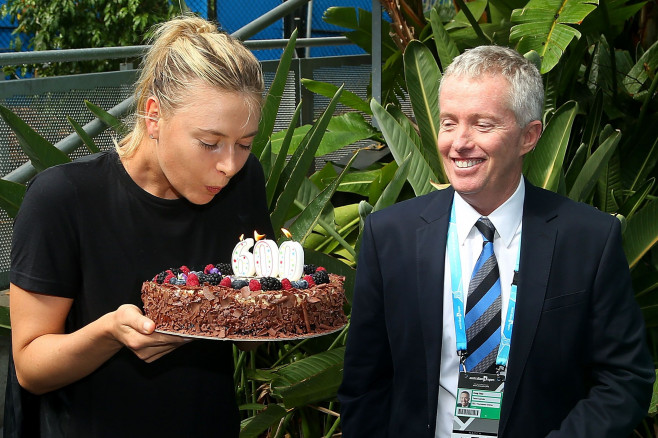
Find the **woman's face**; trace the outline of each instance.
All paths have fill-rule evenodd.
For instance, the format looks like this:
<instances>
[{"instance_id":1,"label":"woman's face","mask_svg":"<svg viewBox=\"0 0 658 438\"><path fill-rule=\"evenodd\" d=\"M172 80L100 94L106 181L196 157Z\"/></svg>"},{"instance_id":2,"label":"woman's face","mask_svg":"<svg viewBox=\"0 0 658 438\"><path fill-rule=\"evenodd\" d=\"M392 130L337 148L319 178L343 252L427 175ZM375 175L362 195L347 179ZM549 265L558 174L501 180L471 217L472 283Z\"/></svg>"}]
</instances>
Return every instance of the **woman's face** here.
<instances>
[{"instance_id":1,"label":"woman's face","mask_svg":"<svg viewBox=\"0 0 658 438\"><path fill-rule=\"evenodd\" d=\"M185 98L187 103L175 110L173 114L162 116L149 126L149 134L153 136L156 143L154 149L161 176L160 186L155 196L172 199L183 197L195 204L206 204L229 183L230 179L243 167L250 153L252 141L257 132L260 115L247 102L248 96L242 93L224 91L205 85L191 86Z\"/></svg>"}]
</instances>

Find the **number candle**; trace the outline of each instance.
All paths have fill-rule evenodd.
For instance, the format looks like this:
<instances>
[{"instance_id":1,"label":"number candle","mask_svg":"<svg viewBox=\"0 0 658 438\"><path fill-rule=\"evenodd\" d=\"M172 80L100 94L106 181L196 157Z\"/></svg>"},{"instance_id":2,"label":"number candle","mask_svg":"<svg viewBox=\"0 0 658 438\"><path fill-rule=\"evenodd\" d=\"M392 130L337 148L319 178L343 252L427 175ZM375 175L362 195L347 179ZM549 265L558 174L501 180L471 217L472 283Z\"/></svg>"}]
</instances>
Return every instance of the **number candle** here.
<instances>
[{"instance_id":1,"label":"number candle","mask_svg":"<svg viewBox=\"0 0 658 438\"><path fill-rule=\"evenodd\" d=\"M234 274L237 276L245 276L243 277L253 276L255 269L254 256L249 250L254 246L254 239L250 238L244 239L244 235L240 235L240 241L234 248L231 261Z\"/></svg>"},{"instance_id":2,"label":"number candle","mask_svg":"<svg viewBox=\"0 0 658 438\"><path fill-rule=\"evenodd\" d=\"M255 271L257 276L262 277L276 277L279 267L279 250L275 241L265 239L261 240L259 239L265 236L255 234L257 241L254 247Z\"/></svg>"},{"instance_id":3,"label":"number candle","mask_svg":"<svg viewBox=\"0 0 658 438\"><path fill-rule=\"evenodd\" d=\"M290 240L282 243L279 249L279 276L282 278L287 278L292 281L298 280L303 276L304 255L303 248L299 242ZM282 229L282 232L289 238L293 237L286 229Z\"/></svg>"}]
</instances>

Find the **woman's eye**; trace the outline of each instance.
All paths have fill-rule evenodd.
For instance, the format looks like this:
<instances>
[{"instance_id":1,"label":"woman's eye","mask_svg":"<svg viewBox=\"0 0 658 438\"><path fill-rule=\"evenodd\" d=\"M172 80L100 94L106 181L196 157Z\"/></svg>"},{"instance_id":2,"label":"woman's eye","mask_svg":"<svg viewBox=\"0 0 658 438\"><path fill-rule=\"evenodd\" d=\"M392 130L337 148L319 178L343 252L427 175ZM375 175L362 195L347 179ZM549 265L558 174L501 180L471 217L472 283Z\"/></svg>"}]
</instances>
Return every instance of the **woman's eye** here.
<instances>
[{"instance_id":1,"label":"woman's eye","mask_svg":"<svg viewBox=\"0 0 658 438\"><path fill-rule=\"evenodd\" d=\"M238 146L242 149L246 151L250 151L252 148L251 144L247 145L243 144L238 144Z\"/></svg>"},{"instance_id":2,"label":"woman's eye","mask_svg":"<svg viewBox=\"0 0 658 438\"><path fill-rule=\"evenodd\" d=\"M203 148L211 150L216 148L216 144L209 144L199 140L199 143Z\"/></svg>"}]
</instances>

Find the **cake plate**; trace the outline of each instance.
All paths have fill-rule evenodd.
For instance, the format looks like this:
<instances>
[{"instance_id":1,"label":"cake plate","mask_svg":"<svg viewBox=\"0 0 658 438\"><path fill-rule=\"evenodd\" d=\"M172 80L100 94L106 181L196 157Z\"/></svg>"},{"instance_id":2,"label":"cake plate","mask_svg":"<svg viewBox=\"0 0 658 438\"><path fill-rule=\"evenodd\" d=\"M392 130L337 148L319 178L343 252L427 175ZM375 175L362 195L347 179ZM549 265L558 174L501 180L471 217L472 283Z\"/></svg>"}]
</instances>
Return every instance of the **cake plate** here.
<instances>
[{"instance_id":1,"label":"cake plate","mask_svg":"<svg viewBox=\"0 0 658 438\"><path fill-rule=\"evenodd\" d=\"M193 335L156 329L155 332L187 338L226 341L244 341L248 342L279 341L295 341L323 336L335 333L345 328L345 324L340 327L317 333L293 336L282 337L260 336L262 337L254 336L235 335L227 336L222 338L218 337L198 335Z\"/></svg>"}]
</instances>

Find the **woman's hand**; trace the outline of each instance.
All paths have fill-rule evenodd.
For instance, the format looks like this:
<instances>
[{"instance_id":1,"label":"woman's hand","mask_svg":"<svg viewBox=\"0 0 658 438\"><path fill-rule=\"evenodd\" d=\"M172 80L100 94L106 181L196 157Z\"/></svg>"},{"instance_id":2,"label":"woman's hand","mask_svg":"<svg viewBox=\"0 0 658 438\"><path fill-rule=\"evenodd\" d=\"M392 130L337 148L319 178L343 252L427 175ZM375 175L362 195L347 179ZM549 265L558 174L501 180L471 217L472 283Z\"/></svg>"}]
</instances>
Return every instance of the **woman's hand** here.
<instances>
[{"instance_id":1,"label":"woman's hand","mask_svg":"<svg viewBox=\"0 0 658 438\"><path fill-rule=\"evenodd\" d=\"M119 307L113 314L114 324L113 334L116 340L131 350L141 359L149 363L154 361L174 350L180 346L193 340L193 339L178 336L159 333L155 333L155 323L144 315L139 308L133 305L126 304Z\"/></svg>"}]
</instances>

